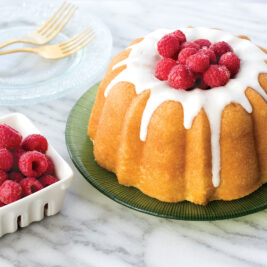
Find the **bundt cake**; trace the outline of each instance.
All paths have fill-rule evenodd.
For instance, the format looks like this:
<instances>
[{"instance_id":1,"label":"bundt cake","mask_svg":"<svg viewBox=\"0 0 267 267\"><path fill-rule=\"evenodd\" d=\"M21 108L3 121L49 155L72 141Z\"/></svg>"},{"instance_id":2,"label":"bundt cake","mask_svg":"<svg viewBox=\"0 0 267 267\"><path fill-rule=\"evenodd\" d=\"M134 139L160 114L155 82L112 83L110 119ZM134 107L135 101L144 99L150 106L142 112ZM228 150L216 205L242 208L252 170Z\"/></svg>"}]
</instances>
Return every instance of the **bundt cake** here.
<instances>
[{"instance_id":1,"label":"bundt cake","mask_svg":"<svg viewBox=\"0 0 267 267\"><path fill-rule=\"evenodd\" d=\"M177 43L164 36L174 34L172 30L160 29L132 42L129 47L113 58L99 87L95 103L89 120L88 133L94 145L94 156L99 165L116 174L119 183L126 186L134 186L149 196L165 202L177 202L187 200L197 204L204 205L213 200L234 200L252 193L267 181L267 106L266 102L267 84L267 51L256 46L245 36L236 37L219 29L197 28L188 27L177 31L184 33L187 43L205 39L212 43L229 43L229 49L213 48L217 61L222 54L234 52L240 62L240 68L237 74L224 69L218 65L211 65L205 73L191 75L191 70L186 66L181 64L172 68L167 81L155 76L155 68L165 52L171 52L169 57L176 61L178 56L175 50L171 51L171 46L175 44L182 49L189 48L200 49L189 44ZM182 77L194 80L194 86L187 82L187 88L183 88ZM205 62L200 54L199 58L190 56L192 62ZM198 75L203 78L204 88L196 82ZM162 51L159 41L165 38L166 44ZM182 73L180 78L172 75ZM215 85L219 81L222 86ZM227 80L225 84L224 76Z\"/></svg>"}]
</instances>

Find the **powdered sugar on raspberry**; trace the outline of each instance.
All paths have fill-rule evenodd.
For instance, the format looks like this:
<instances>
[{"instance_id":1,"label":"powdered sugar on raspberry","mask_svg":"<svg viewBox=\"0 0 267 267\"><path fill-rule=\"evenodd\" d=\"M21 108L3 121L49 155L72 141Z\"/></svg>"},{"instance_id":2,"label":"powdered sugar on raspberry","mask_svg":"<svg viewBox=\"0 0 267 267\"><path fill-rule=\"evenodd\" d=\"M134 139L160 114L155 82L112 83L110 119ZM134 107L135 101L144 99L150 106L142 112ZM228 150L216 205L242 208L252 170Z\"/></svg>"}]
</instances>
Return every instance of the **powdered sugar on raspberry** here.
<instances>
[{"instance_id":1,"label":"powdered sugar on raspberry","mask_svg":"<svg viewBox=\"0 0 267 267\"><path fill-rule=\"evenodd\" d=\"M232 52L233 50L231 46L226 42L225 41L221 41L221 42L214 43L214 44L210 46L210 49L214 51L216 55L217 56L219 57L228 52Z\"/></svg>"},{"instance_id":2,"label":"powdered sugar on raspberry","mask_svg":"<svg viewBox=\"0 0 267 267\"><path fill-rule=\"evenodd\" d=\"M217 63L217 59L214 51L210 49L206 49L204 48L198 51L202 53L203 53L209 56L210 60L210 64L215 64Z\"/></svg>"},{"instance_id":3,"label":"powdered sugar on raspberry","mask_svg":"<svg viewBox=\"0 0 267 267\"><path fill-rule=\"evenodd\" d=\"M184 42L181 46L181 50L185 48L193 48L197 50L201 49L200 48L200 47L197 43L191 42L187 41L189 42Z\"/></svg>"},{"instance_id":4,"label":"powdered sugar on raspberry","mask_svg":"<svg viewBox=\"0 0 267 267\"><path fill-rule=\"evenodd\" d=\"M177 58L178 53L180 45L179 38L173 34L168 34L162 37L162 38L157 44L158 53L163 57L170 58Z\"/></svg>"},{"instance_id":5,"label":"powdered sugar on raspberry","mask_svg":"<svg viewBox=\"0 0 267 267\"><path fill-rule=\"evenodd\" d=\"M178 37L180 44L184 43L185 41L186 43L186 37L184 33L180 30L177 30L172 33L172 34Z\"/></svg>"},{"instance_id":6,"label":"powdered sugar on raspberry","mask_svg":"<svg viewBox=\"0 0 267 267\"><path fill-rule=\"evenodd\" d=\"M174 88L177 89L187 89L193 86L195 81L195 77L193 73L186 65L178 64L177 66L173 67L173 68L170 73L168 79L169 84Z\"/></svg>"},{"instance_id":7,"label":"powdered sugar on raspberry","mask_svg":"<svg viewBox=\"0 0 267 267\"><path fill-rule=\"evenodd\" d=\"M176 65L177 65L176 61L172 59L168 58L164 58L157 62L155 69L155 77L163 81L168 79L168 76L172 68Z\"/></svg>"},{"instance_id":8,"label":"powdered sugar on raspberry","mask_svg":"<svg viewBox=\"0 0 267 267\"><path fill-rule=\"evenodd\" d=\"M203 53L197 53L187 58L186 63L190 70L196 73L201 73L205 71L209 66L210 65L210 61L209 56Z\"/></svg>"},{"instance_id":9,"label":"powdered sugar on raspberry","mask_svg":"<svg viewBox=\"0 0 267 267\"><path fill-rule=\"evenodd\" d=\"M232 77L237 74L240 68L240 60L237 55L231 52L226 52L228 53L223 54L220 59L219 62L220 65L224 65L230 72Z\"/></svg>"},{"instance_id":10,"label":"powdered sugar on raspberry","mask_svg":"<svg viewBox=\"0 0 267 267\"><path fill-rule=\"evenodd\" d=\"M186 64L186 61L188 57L198 52L197 51L195 48L185 48L181 50L178 56L178 62L181 64Z\"/></svg>"},{"instance_id":11,"label":"powdered sugar on raspberry","mask_svg":"<svg viewBox=\"0 0 267 267\"><path fill-rule=\"evenodd\" d=\"M209 48L211 44L211 42L209 40L205 39L198 39L193 42L196 43L200 46L200 48L206 47L204 48Z\"/></svg>"},{"instance_id":12,"label":"powdered sugar on raspberry","mask_svg":"<svg viewBox=\"0 0 267 267\"><path fill-rule=\"evenodd\" d=\"M204 82L209 86L213 88L214 87L224 86L229 80L230 78L230 73L228 69L224 66L215 65L211 65L208 70L204 73L203 78Z\"/></svg>"}]
</instances>

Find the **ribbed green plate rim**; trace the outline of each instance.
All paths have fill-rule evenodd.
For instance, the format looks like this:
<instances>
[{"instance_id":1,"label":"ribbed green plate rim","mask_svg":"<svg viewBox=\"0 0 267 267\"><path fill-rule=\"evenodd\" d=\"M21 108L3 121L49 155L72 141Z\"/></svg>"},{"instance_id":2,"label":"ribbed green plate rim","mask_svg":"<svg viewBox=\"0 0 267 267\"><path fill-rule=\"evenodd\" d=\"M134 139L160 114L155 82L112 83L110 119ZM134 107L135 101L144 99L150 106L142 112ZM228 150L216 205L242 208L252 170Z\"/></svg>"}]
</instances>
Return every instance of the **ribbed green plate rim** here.
<instances>
[{"instance_id":1,"label":"ribbed green plate rim","mask_svg":"<svg viewBox=\"0 0 267 267\"><path fill-rule=\"evenodd\" d=\"M90 89L80 98L72 109L67 122L65 134L67 147L71 158L73 162L85 179L106 196L123 205L141 212L160 217L179 220L206 221L227 219L251 214L267 208L267 184L248 196L241 199L227 202L225 201L215 201L211 202L206 206L200 206L186 201L179 203L169 203L161 202L145 195L136 188L123 186L118 183L115 175L102 168L95 162L93 154L93 145L87 134L87 127L90 114L94 103L97 90L99 84L97 84Z\"/></svg>"}]
</instances>

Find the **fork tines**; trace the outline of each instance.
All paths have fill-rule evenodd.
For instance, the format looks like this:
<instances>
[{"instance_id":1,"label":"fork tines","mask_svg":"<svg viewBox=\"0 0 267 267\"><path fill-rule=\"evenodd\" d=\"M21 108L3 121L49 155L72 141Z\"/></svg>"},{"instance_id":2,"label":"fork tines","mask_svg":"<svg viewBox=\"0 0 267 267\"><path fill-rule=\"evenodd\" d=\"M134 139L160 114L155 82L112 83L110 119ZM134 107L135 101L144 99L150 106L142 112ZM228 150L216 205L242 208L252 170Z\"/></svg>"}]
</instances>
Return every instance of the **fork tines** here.
<instances>
[{"instance_id":1,"label":"fork tines","mask_svg":"<svg viewBox=\"0 0 267 267\"><path fill-rule=\"evenodd\" d=\"M66 2L63 2L63 3L56 11L47 21L47 22L40 27L37 31L38 32L42 35L49 37L53 34L54 35L61 31L64 27L69 21L72 17L78 8L76 6Z\"/></svg>"},{"instance_id":2,"label":"fork tines","mask_svg":"<svg viewBox=\"0 0 267 267\"><path fill-rule=\"evenodd\" d=\"M91 29L88 28L76 35L70 39L60 44L60 48L62 49L63 53L69 54L70 53L74 53L86 46L87 44L95 38L95 34L94 33Z\"/></svg>"}]
</instances>

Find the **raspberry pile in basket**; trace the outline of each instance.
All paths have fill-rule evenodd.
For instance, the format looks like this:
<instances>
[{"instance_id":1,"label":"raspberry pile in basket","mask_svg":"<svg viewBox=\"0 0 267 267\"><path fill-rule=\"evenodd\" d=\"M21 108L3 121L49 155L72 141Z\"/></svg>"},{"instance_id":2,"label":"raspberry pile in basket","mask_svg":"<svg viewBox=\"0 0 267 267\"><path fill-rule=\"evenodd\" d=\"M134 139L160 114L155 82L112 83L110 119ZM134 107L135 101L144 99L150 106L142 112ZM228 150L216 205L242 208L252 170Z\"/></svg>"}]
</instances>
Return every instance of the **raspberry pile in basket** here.
<instances>
[{"instance_id":1,"label":"raspberry pile in basket","mask_svg":"<svg viewBox=\"0 0 267 267\"><path fill-rule=\"evenodd\" d=\"M46 138L38 134L34 134L27 136L23 141L21 134L11 127L5 124L0 124L0 207L13 202L40 190L58 181L54 173L54 165L52 160L49 156L45 154L48 148L48 144Z\"/></svg>"},{"instance_id":2,"label":"raspberry pile in basket","mask_svg":"<svg viewBox=\"0 0 267 267\"><path fill-rule=\"evenodd\" d=\"M193 42L186 41L186 37L182 31L178 30L162 37L157 44L158 53L162 56L161 60L157 62L155 69L155 76L160 80L167 80L170 85L171 86L176 89L182 89L186 90L195 88L208 89L216 87L223 86L238 73L240 66L240 60L236 54L234 54L232 47L227 43L223 41L212 44L209 40L203 39L198 39Z\"/></svg>"}]
</instances>

